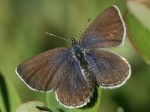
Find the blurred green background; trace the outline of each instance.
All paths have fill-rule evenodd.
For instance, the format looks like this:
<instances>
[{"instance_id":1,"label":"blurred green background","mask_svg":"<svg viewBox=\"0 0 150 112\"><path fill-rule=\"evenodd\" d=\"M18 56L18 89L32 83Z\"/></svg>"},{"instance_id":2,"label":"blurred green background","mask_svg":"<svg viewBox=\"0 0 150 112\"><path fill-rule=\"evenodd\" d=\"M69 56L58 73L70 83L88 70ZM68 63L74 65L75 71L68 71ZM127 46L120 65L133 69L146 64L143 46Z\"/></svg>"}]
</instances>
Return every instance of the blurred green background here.
<instances>
[{"instance_id":1,"label":"blurred green background","mask_svg":"<svg viewBox=\"0 0 150 112\"><path fill-rule=\"evenodd\" d=\"M0 72L3 76L5 78L11 82L11 84L16 91L20 97L19 101L16 101L19 99L14 99L13 103L16 102L23 102L34 101L36 100L45 102L45 93L35 92L29 89L18 77L15 72L15 68L22 62L27 59L47 50L57 47L70 47L70 43L68 43L62 40L45 34L45 32L49 32L60 36L67 39L71 39L71 37L75 37L86 22L87 22L88 18L94 19L101 11L110 6L114 4L118 6L123 16L128 10L128 6L127 1L123 0L73 0L10 0L0 0ZM111 48L112 51L116 52L127 59L131 65L132 73L130 78L125 85L117 89L109 90L102 90L99 112L150 112L150 67L145 60L141 54L133 47L131 43L127 37L123 46L116 48ZM131 23L133 23L131 19L127 17L127 23L131 30L129 32L133 29L136 33L131 33L131 37L141 32L141 27L130 27ZM140 45L149 50L145 52L150 53L150 48L145 44ZM1 99L1 104L6 98L2 96L4 100ZM150 36L148 33L149 38L148 42L150 45ZM136 41L133 39L129 39L133 42ZM20 103L13 109L15 110ZM144 39L144 33L142 36ZM136 22L134 25L136 26ZM10 96L12 95L10 92Z\"/></svg>"}]
</instances>

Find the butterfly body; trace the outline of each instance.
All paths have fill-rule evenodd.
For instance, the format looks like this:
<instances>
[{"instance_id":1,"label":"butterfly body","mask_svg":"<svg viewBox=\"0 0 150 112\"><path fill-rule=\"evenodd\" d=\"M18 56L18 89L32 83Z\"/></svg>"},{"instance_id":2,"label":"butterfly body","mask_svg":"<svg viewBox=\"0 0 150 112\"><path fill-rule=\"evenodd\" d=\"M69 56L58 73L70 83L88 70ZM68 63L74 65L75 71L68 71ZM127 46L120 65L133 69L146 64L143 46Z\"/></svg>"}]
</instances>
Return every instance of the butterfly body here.
<instances>
[{"instance_id":1,"label":"butterfly body","mask_svg":"<svg viewBox=\"0 0 150 112\"><path fill-rule=\"evenodd\" d=\"M95 85L99 85L102 88L114 88L119 87L125 83L130 76L131 72L130 66L126 60L122 57L116 54L102 48L117 46L122 44L124 40L126 31L124 22L120 14L119 9L115 6L111 6L102 12L91 24L84 32L81 37L79 43L74 39L72 39L72 44L71 48L55 48L40 54L23 62L17 67L16 72L21 79L26 83L28 87L34 90L42 91L46 92L47 91L55 91L56 97L59 102L64 106L70 108L77 108L82 107L88 103L93 95Z\"/></svg>"}]
</instances>

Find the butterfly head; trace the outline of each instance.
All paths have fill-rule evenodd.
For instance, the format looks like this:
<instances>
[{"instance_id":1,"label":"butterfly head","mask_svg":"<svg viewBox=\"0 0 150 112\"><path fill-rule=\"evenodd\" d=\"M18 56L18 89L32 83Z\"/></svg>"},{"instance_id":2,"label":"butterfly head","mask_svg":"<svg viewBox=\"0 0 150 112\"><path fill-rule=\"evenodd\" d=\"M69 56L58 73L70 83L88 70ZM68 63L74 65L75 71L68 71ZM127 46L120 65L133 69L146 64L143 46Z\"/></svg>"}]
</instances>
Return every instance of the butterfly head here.
<instances>
[{"instance_id":1,"label":"butterfly head","mask_svg":"<svg viewBox=\"0 0 150 112\"><path fill-rule=\"evenodd\" d=\"M72 47L73 45L79 43L75 40L76 39L72 37L71 41Z\"/></svg>"},{"instance_id":2,"label":"butterfly head","mask_svg":"<svg viewBox=\"0 0 150 112\"><path fill-rule=\"evenodd\" d=\"M76 42L75 38L72 38L71 40L72 48L71 48L73 52L79 51L81 48L77 41Z\"/></svg>"}]
</instances>

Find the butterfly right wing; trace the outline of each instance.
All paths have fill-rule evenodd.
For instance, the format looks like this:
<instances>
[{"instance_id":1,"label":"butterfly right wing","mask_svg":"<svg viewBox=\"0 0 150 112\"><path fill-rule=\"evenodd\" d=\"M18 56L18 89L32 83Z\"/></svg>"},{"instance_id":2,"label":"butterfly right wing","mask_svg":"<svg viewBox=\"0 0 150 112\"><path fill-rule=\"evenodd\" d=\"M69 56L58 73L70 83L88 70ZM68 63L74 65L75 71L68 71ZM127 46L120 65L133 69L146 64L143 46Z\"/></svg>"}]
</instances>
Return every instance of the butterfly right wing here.
<instances>
[{"instance_id":1,"label":"butterfly right wing","mask_svg":"<svg viewBox=\"0 0 150 112\"><path fill-rule=\"evenodd\" d=\"M69 61L72 56L72 54L69 49L63 48L57 48L50 50L40 54L35 57L32 58L22 63L17 67L16 72L21 79L26 83L28 87L34 90L44 91L48 91L55 90L61 80L62 69L63 70L64 70Z\"/></svg>"},{"instance_id":2,"label":"butterfly right wing","mask_svg":"<svg viewBox=\"0 0 150 112\"><path fill-rule=\"evenodd\" d=\"M97 50L91 49L93 50L86 50L86 57L88 61L90 69L93 71L97 81L98 85L102 87L103 88L112 88L119 87L125 83L129 78L131 73L131 69L129 63L122 57L112 52L105 50Z\"/></svg>"},{"instance_id":3,"label":"butterfly right wing","mask_svg":"<svg viewBox=\"0 0 150 112\"><path fill-rule=\"evenodd\" d=\"M125 24L121 16L119 9L115 6L113 5L102 12L92 23L85 31L80 39L80 44L83 48L90 49L95 49L117 46L123 43L125 37L126 31Z\"/></svg>"}]
</instances>

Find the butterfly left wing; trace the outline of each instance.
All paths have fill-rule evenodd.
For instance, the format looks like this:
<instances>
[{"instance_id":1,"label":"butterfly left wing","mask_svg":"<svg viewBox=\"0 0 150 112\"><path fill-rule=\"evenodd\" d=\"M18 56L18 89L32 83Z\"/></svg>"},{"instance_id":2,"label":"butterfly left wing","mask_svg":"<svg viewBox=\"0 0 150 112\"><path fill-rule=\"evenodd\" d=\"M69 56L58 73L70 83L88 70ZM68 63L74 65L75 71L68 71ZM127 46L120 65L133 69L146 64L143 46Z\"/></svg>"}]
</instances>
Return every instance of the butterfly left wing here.
<instances>
[{"instance_id":1,"label":"butterfly left wing","mask_svg":"<svg viewBox=\"0 0 150 112\"><path fill-rule=\"evenodd\" d=\"M94 72L92 73L96 76L97 84L103 88L113 88L118 87L125 83L130 76L131 71L130 66L126 60L122 57L109 51L105 50L86 50L86 58L89 64L90 69Z\"/></svg>"},{"instance_id":2,"label":"butterfly left wing","mask_svg":"<svg viewBox=\"0 0 150 112\"><path fill-rule=\"evenodd\" d=\"M85 31L82 36L80 40L80 44L83 48L90 49L95 49L107 47L117 46L123 43L125 37L126 31L125 24L121 16L119 9L115 6L111 6L102 12L92 23Z\"/></svg>"},{"instance_id":3,"label":"butterfly left wing","mask_svg":"<svg viewBox=\"0 0 150 112\"><path fill-rule=\"evenodd\" d=\"M51 50L50 50L40 54L22 63L17 67L16 72L21 79L26 83L28 87L34 90L44 91L48 91L55 90L56 86L57 87L61 80L61 78L66 76L65 75L64 73L62 77L62 73L63 69L67 69L65 67L67 66L70 59L71 57L72 59L72 54L70 51L70 49L64 48L56 48Z\"/></svg>"},{"instance_id":4,"label":"butterfly left wing","mask_svg":"<svg viewBox=\"0 0 150 112\"><path fill-rule=\"evenodd\" d=\"M73 58L71 62L70 60L70 64L68 64L68 67L67 65L65 72L64 70L64 74L66 74L66 78L65 76L64 79L60 84L56 90L56 97L59 102L63 105L69 108L77 108L82 107L87 104L92 96L93 88L92 84L89 83L84 76L85 74L81 69L80 65L78 61L74 59ZM93 83L95 83L94 81Z\"/></svg>"}]
</instances>

